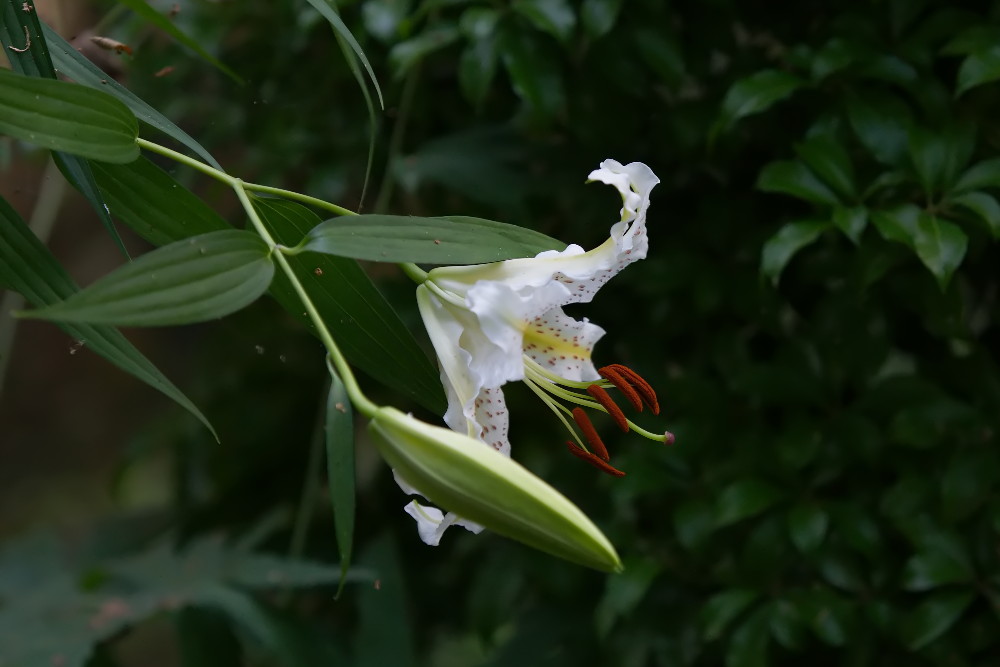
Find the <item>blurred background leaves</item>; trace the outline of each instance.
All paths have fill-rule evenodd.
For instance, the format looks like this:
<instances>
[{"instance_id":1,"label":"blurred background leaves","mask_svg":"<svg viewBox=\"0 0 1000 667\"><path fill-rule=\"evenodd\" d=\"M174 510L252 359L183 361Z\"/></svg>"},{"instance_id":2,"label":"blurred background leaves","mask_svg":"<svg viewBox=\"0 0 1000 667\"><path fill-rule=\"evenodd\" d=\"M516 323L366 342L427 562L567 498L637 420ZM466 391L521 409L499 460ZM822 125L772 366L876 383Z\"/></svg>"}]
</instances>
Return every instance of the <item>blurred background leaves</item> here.
<instances>
[{"instance_id":1,"label":"blurred background leaves","mask_svg":"<svg viewBox=\"0 0 1000 667\"><path fill-rule=\"evenodd\" d=\"M247 82L241 87L140 18L96 1L63 34L71 40L90 26L133 47L134 57L98 53L130 89L182 127L240 177L302 191L369 212L480 216L518 224L588 248L603 240L620 204L612 191L582 182L602 158L646 161L661 178L650 211L651 254L610 283L585 313L609 331L595 354L636 368L660 390L666 420L643 425L676 432L678 445L666 449L606 432L625 479L598 478L562 454L559 427L525 391L510 390L514 456L568 494L607 531L630 568L618 579L583 571L489 535L451 535L435 550L420 544L391 478L363 439L358 444L357 564L379 581L349 585L336 603L329 588L248 595L241 580L216 604L124 617L114 633L98 634L91 664L706 665L838 664L993 665L1000 640L997 416L1000 412L997 317L1000 162L1000 3L920 0L795 4L621 0L482 2L451 0L341 2L340 13L371 61L385 93L371 191L362 203L369 116L353 75L320 15L303 0L250 3L187 0L170 20ZM158 566L135 576L135 590L182 590L170 582L187 555L220 533L234 543L272 516L259 549L288 555L323 389L322 351L293 319L266 301L214 325L142 336L142 347L169 365L221 435L218 444L188 416L150 392L124 417L122 381L94 367L39 362L44 355L63 358L69 342L21 335L0 408L4 481L41 478L29 503L1 491L4 510L5 537L33 523L60 522L72 490L50 471L75 460L93 487L106 488L116 468L117 495L76 513L75 544L105 543L104 553L67 562L25 555L70 600L99 593L111 580L78 578L90 564L159 557ZM52 246L77 275L100 275L115 258L113 244L73 198ZM289 562L337 560L327 492L317 484L306 538ZM419 331L410 285L392 268L373 266L370 272L407 327ZM171 174L230 218L234 209L214 185L178 169ZM3 144L6 169L28 170L41 159L21 145ZM85 368L96 378L86 397L51 390ZM160 517L122 523L113 542L100 523L144 507ZM430 418L410 397L368 384L381 398ZM28 613L8 592L0 601L5 620ZM171 618L170 632L156 634L157 614ZM166 15L173 2L150 3Z\"/></svg>"}]
</instances>

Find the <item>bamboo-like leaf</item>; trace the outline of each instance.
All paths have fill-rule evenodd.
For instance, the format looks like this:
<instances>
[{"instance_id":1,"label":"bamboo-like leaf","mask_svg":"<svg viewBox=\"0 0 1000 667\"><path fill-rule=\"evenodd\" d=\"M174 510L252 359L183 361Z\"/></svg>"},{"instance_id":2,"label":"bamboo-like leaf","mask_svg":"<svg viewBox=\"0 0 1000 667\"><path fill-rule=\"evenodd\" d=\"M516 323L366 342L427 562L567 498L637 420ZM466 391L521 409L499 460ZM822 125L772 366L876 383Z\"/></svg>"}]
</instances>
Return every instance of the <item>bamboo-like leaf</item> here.
<instances>
[{"instance_id":1,"label":"bamboo-like leaf","mask_svg":"<svg viewBox=\"0 0 1000 667\"><path fill-rule=\"evenodd\" d=\"M340 17L334 0L307 0L311 6L317 10L331 25L338 35L350 46L351 50L355 53L367 72L378 96L380 108L384 109L384 99L374 72L360 45ZM134 3L142 0L129 0Z\"/></svg>"},{"instance_id":2,"label":"bamboo-like leaf","mask_svg":"<svg viewBox=\"0 0 1000 667\"><path fill-rule=\"evenodd\" d=\"M477 264L533 256L544 250L565 249L565 244L532 230L490 220L460 216L430 218L386 215L360 215L327 220L310 231L299 250L386 262L410 262L436 264Z\"/></svg>"},{"instance_id":3,"label":"bamboo-like leaf","mask_svg":"<svg viewBox=\"0 0 1000 667\"><path fill-rule=\"evenodd\" d=\"M390 305L355 261L340 257L304 254L287 259L348 360L380 382L395 389L438 414L444 413L445 401L437 370ZM278 243L292 246L321 221L319 217L303 206L282 200L254 198L253 205ZM278 272L270 292L289 312L311 327L303 312L300 300L283 274Z\"/></svg>"},{"instance_id":4,"label":"bamboo-like leaf","mask_svg":"<svg viewBox=\"0 0 1000 667\"><path fill-rule=\"evenodd\" d=\"M337 595L342 592L350 566L353 548L353 536L355 520L355 467L353 421L351 403L343 383L328 360L327 365L332 379L327 400L325 427L328 481L335 524L335 530L341 566L341 575Z\"/></svg>"},{"instance_id":5,"label":"bamboo-like leaf","mask_svg":"<svg viewBox=\"0 0 1000 667\"><path fill-rule=\"evenodd\" d=\"M76 287L44 245L33 235L27 225L5 201L0 197L0 281L24 296L27 301L36 306L45 306L59 302L76 292ZM212 426L198 408L119 332L111 327L57 323L69 335L85 343L86 347L169 397L194 415L217 437Z\"/></svg>"},{"instance_id":6,"label":"bamboo-like leaf","mask_svg":"<svg viewBox=\"0 0 1000 667\"><path fill-rule=\"evenodd\" d=\"M186 324L222 317L248 305L266 291L275 272L268 245L254 233L238 230L224 230L193 237L155 250L120 268L63 301L38 310L21 313L22 317L126 326L152 326Z\"/></svg>"},{"instance_id":7,"label":"bamboo-like leaf","mask_svg":"<svg viewBox=\"0 0 1000 667\"><path fill-rule=\"evenodd\" d=\"M239 84L244 83L241 77L202 47L200 43L183 32L165 16L149 5L146 0L118 0L120 4L124 5L150 23L161 29L179 42L192 50L205 60L221 71Z\"/></svg>"},{"instance_id":8,"label":"bamboo-like leaf","mask_svg":"<svg viewBox=\"0 0 1000 667\"><path fill-rule=\"evenodd\" d=\"M102 161L124 163L134 160L140 154L136 141L138 129L135 117L122 103L108 95L79 85L53 80L27 76L0 69L0 132L49 149L67 152Z\"/></svg>"},{"instance_id":9,"label":"bamboo-like leaf","mask_svg":"<svg viewBox=\"0 0 1000 667\"><path fill-rule=\"evenodd\" d=\"M54 66L61 73L80 84L105 91L125 104L135 115L137 119L161 131L186 146L214 167L221 170L221 166L203 146L172 122L96 66L46 25L42 23L42 29L49 46Z\"/></svg>"}]
</instances>

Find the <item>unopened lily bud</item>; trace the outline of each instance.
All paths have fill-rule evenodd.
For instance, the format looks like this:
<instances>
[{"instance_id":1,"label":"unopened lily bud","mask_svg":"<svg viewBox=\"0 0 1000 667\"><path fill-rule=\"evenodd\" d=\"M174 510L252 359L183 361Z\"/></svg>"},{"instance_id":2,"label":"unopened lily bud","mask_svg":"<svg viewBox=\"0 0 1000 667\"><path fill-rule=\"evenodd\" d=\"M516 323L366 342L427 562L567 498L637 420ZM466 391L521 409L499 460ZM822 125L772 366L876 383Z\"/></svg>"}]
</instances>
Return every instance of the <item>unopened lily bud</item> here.
<instances>
[{"instance_id":1,"label":"unopened lily bud","mask_svg":"<svg viewBox=\"0 0 1000 667\"><path fill-rule=\"evenodd\" d=\"M390 407L383 407L376 412L369 425L369 430L381 454L402 478L422 495L447 510L505 536L564 559L603 571L622 571L622 564L612 544L584 513L564 496L516 462L471 437L423 422Z\"/></svg>"}]
</instances>

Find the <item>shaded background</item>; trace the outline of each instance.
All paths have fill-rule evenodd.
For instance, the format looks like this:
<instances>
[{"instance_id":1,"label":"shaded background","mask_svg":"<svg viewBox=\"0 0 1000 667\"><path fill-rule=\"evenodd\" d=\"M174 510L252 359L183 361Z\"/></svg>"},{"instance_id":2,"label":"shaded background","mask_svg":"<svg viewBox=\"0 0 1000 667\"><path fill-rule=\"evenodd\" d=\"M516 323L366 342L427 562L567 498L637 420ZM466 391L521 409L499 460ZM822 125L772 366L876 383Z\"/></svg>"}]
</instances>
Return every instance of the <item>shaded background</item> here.
<instances>
[{"instance_id":1,"label":"shaded background","mask_svg":"<svg viewBox=\"0 0 1000 667\"><path fill-rule=\"evenodd\" d=\"M38 634L49 647L72 628L89 628L79 645L98 643L91 665L545 665L994 664L1000 633L1000 511L996 427L1000 380L995 363L999 208L991 193L1000 176L983 166L976 199L961 198L962 173L996 154L1000 26L995 3L885 2L808 3L603 1L437 2L345 1L341 12L374 66L385 93L372 179L362 202L369 124L363 100L326 23L303 0L270 2L180 2L173 21L247 80L239 87L158 31L110 3L55 3L39 12L82 47L93 32L131 44L133 58L91 49L103 67L208 147L232 173L368 211L476 215L524 225L590 248L603 240L620 204L612 189L582 182L603 158L645 161L660 176L649 214L650 256L614 279L590 305L571 309L608 329L594 359L633 366L659 388L664 415L643 425L673 430L679 443L668 450L600 425L625 479L603 477L565 454L558 422L521 386L510 387L514 456L580 504L615 542L629 569L617 578L584 571L491 535L448 534L439 549L421 545L387 469L359 437L359 578L338 601L300 568L294 594L266 563L236 559L229 546L248 540L261 552L335 561L336 549L322 475L307 465L325 376L320 346L269 299L215 324L128 334L210 417L223 439L217 444L192 417L42 323L21 323L0 404L0 537L7 539L6 582L69 580L69 588L100 594L101 562L130 557L137 589L98 600L36 596L66 616L58 626L0 592L0 637ZM82 199L67 192L50 247L83 285L121 261ZM27 218L40 187L46 156L4 140L2 192ZM380 286L407 322L419 328L410 284L393 267L371 266ZM217 186L171 166L172 174L237 223L235 203ZM227 574L219 553L245 564L237 587L266 589L236 602L213 589ZM935 220L932 234L905 223L912 209ZM378 399L435 418L369 382ZM54 527L62 543L26 530ZM963 253L948 224L969 239ZM133 254L149 246L126 236Z\"/></svg>"}]
</instances>

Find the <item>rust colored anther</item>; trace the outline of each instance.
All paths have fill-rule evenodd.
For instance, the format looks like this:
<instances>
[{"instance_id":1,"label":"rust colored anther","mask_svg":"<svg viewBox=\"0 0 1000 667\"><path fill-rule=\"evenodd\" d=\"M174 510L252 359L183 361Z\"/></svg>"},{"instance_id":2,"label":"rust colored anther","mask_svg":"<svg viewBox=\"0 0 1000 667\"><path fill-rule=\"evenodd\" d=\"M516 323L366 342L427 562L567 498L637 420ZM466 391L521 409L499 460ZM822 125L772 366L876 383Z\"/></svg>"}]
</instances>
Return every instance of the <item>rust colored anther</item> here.
<instances>
[{"instance_id":1,"label":"rust colored anther","mask_svg":"<svg viewBox=\"0 0 1000 667\"><path fill-rule=\"evenodd\" d=\"M657 397L655 391L650 384L635 371L621 364L612 364L599 370L599 374L606 370L610 370L616 372L632 385L655 415L659 414L660 410Z\"/></svg>"},{"instance_id":2,"label":"rust colored anther","mask_svg":"<svg viewBox=\"0 0 1000 667\"><path fill-rule=\"evenodd\" d=\"M604 472L613 476L620 477L625 476L624 472L612 466L608 463L602 460L595 455L582 449L572 442L567 441L567 447L571 454L587 462L596 468Z\"/></svg>"},{"instance_id":3,"label":"rust colored anther","mask_svg":"<svg viewBox=\"0 0 1000 667\"><path fill-rule=\"evenodd\" d=\"M583 409L578 407L573 409L572 413L575 421L583 433L586 440L597 456L605 462L609 461L609 455L606 447L600 437L596 429Z\"/></svg>"},{"instance_id":4,"label":"rust colored anther","mask_svg":"<svg viewBox=\"0 0 1000 667\"><path fill-rule=\"evenodd\" d=\"M609 381L620 391L627 397L635 410L641 412L643 408L642 400L639 394L625 378L615 369L611 367L604 367L598 371L601 377Z\"/></svg>"},{"instance_id":5,"label":"rust colored anther","mask_svg":"<svg viewBox=\"0 0 1000 667\"><path fill-rule=\"evenodd\" d=\"M627 419L621 409L604 389L596 384L588 386L587 391L608 413L623 432L628 432L629 428Z\"/></svg>"}]
</instances>

